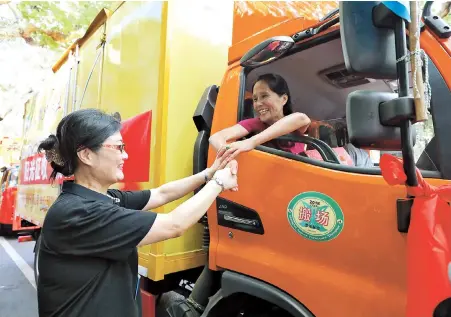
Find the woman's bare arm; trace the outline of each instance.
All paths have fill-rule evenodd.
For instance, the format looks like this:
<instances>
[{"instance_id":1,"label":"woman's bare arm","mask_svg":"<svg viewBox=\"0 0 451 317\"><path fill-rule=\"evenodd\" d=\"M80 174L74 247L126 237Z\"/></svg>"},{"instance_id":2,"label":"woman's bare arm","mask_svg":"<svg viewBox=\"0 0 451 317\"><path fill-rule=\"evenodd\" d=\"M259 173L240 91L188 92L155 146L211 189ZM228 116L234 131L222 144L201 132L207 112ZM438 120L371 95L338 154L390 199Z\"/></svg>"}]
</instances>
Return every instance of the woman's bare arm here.
<instances>
[{"instance_id":1,"label":"woman's bare arm","mask_svg":"<svg viewBox=\"0 0 451 317\"><path fill-rule=\"evenodd\" d=\"M210 143L215 149L217 151L227 144L227 142L231 140L235 140L243 137L249 134L249 132L242 126L238 124L237 124L233 126L222 130L217 132L210 137L209 140Z\"/></svg>"},{"instance_id":2,"label":"woman's bare arm","mask_svg":"<svg viewBox=\"0 0 451 317\"><path fill-rule=\"evenodd\" d=\"M284 117L273 124L263 131L250 138L255 146L260 145L274 139L292 132L294 131L298 131L303 134L308 128L311 122L309 117L303 113L296 112Z\"/></svg>"},{"instance_id":3,"label":"woman's bare arm","mask_svg":"<svg viewBox=\"0 0 451 317\"><path fill-rule=\"evenodd\" d=\"M248 139L242 141L238 141L233 143L229 145L229 149L225 153L224 155L233 159L240 153L249 151L253 149L257 146L279 137L285 135L294 131L298 131L301 133L305 133L309 126L311 121L309 117L305 114L296 112L284 117L273 124L266 129Z\"/></svg>"},{"instance_id":4,"label":"woman's bare arm","mask_svg":"<svg viewBox=\"0 0 451 317\"><path fill-rule=\"evenodd\" d=\"M221 191L235 188L237 185L237 176L233 168L228 167L216 172L215 176L223 182L222 187L215 181L210 181L194 196L180 205L171 212L166 214L158 214L152 226L149 231L139 244L138 246L145 245L164 240L180 236L189 228L197 222L207 211Z\"/></svg>"},{"instance_id":5,"label":"woman's bare arm","mask_svg":"<svg viewBox=\"0 0 451 317\"><path fill-rule=\"evenodd\" d=\"M213 182L209 182L206 186L201 189L197 194L190 199L184 202L171 212L166 214L158 214L152 227L147 234L138 245L139 246L151 244L160 241L181 236L187 229L193 225L204 215L221 191L221 187Z\"/></svg>"}]
</instances>

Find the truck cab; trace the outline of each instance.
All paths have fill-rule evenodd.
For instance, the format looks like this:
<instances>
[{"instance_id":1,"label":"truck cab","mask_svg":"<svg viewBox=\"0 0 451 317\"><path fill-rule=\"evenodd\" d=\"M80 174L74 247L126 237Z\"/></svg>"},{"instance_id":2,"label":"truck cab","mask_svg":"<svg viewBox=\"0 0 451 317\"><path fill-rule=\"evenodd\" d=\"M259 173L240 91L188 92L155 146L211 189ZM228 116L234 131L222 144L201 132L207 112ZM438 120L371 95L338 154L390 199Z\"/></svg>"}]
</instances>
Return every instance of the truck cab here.
<instances>
[{"instance_id":1,"label":"truck cab","mask_svg":"<svg viewBox=\"0 0 451 317\"><path fill-rule=\"evenodd\" d=\"M411 200L407 199L407 216L403 214L406 191L404 186L389 186L384 179L379 163L380 154L390 153L414 163L405 170L417 170L428 183L437 186L450 184L451 168L448 125L451 119L451 42L449 28L441 18L431 13L431 2L426 3L422 16L420 44L426 55L427 63L422 72L427 74L432 96L427 120L417 123L410 112L397 117L389 112L397 107L382 109L380 104L413 94L410 64L404 68L408 77L404 76L396 61L406 52L406 26L398 24L384 27L375 26L375 18L371 12L382 3L370 2L341 2L330 14L316 23L307 24L302 17L279 23L275 13L272 25L255 34L239 33L229 51L229 65L214 101L206 97L193 116L199 133L195 148L194 172L213 162L216 152L207 142L208 136L255 115L252 105L252 86L259 75L267 73L279 74L288 82L294 110L308 115L313 123L308 135L298 140L319 155L295 155L277 148L262 146L238 156L239 174L239 192L224 192L209 210L204 223L209 232L208 267L213 280L218 280L216 288L210 286L211 296L201 316L346 316L406 316L406 306L419 307L408 300L407 253ZM338 157L350 146L365 152L371 159L371 165L360 166L354 162L346 163ZM253 11L264 23L271 19L270 6L267 11ZM187 304L194 302L198 293L193 292ZM195 288L201 283L208 284L201 278ZM235 21L243 22L240 14Z\"/></svg>"},{"instance_id":2,"label":"truck cab","mask_svg":"<svg viewBox=\"0 0 451 317\"><path fill-rule=\"evenodd\" d=\"M383 10L381 2L261 2L235 1L232 6L155 2L121 2L112 10L102 10L82 37L73 44L53 67L55 74L48 86L27 103L24 119L25 140L22 154L15 214L39 228L49 207L58 195L62 176L52 185L48 178L51 170L43 155L36 153L38 142L52 133L63 116L81 108L97 108L122 117L124 125L123 133L130 155L125 171L126 180L116 186L122 190L152 189L164 183L196 173L212 164L217 153L208 143L211 135L244 119L255 117L252 101L252 86L260 73L280 74L288 83L295 111L307 114L313 120L308 132L298 140L307 145L306 155L296 155L265 144L238 156L239 192L223 192L198 224L181 237L139 248L139 269L143 317L154 316L150 308L157 300L158 316L184 317L283 316L299 317L348 316L416 316L409 313L422 305L409 297L408 260L410 224L417 198L406 194L406 186L388 186L379 163L385 152L403 158L409 187L415 187L412 177L416 168L427 183L437 186L451 184L451 167L448 125L451 120L451 45L449 25L431 11L432 2L425 3L419 42L427 57L427 66L422 68L432 91L427 120L416 121L412 108L409 67L399 68L407 50L406 24ZM430 306L428 315L451 296L451 290ZM154 210L163 213L176 208L185 198ZM170 298L168 291L184 288L183 297ZM365 165L352 158L352 150L367 158ZM438 270L446 281L446 258ZM444 230L447 241L451 230ZM373 11L379 13L373 21Z\"/></svg>"}]
</instances>

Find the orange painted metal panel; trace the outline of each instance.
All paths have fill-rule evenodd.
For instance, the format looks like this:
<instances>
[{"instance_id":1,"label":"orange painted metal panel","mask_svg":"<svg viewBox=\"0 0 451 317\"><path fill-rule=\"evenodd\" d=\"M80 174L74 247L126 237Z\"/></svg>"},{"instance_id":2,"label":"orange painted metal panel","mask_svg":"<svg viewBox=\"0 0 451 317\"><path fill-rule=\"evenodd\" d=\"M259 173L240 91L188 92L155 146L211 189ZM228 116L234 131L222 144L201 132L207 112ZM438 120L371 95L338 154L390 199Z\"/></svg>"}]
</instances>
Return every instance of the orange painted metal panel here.
<instances>
[{"instance_id":1,"label":"orange painted metal panel","mask_svg":"<svg viewBox=\"0 0 451 317\"><path fill-rule=\"evenodd\" d=\"M270 1L234 1L234 19L232 39L232 45L236 44L251 36L252 36L276 25L285 23L291 21L295 21L298 25L299 29L305 28L305 23L309 24L317 22L327 14L338 7L338 1Z\"/></svg>"},{"instance_id":2,"label":"orange painted metal panel","mask_svg":"<svg viewBox=\"0 0 451 317\"><path fill-rule=\"evenodd\" d=\"M406 307L407 280L406 273L407 263L406 236L398 232L396 225L396 200L406 196L404 187L388 187L381 176L356 174L327 169L255 150L239 155L239 192L224 192L221 196L236 203L257 210L265 228L265 235L257 235L218 226L216 204L209 209L208 216L211 239L209 261L211 269L227 269L257 278L281 289L301 302L317 316L404 316ZM337 204L343 216L329 219L343 219L343 229L333 240L320 242L307 239L299 233L308 231L300 228L298 232L290 226L289 217L290 202L299 194L312 191L327 196ZM212 133L236 124L240 86L240 74L242 69L236 62L229 67L224 77L218 97L213 124ZM437 66L447 83L451 87L451 59L445 48L426 30L421 36L421 45ZM283 35L294 33L300 29L291 21L260 33ZM247 52L255 43L250 38L241 43L240 52ZM431 184L440 185L447 181L428 179ZM209 163L213 162L214 152L210 148ZM241 57L238 51L236 57Z\"/></svg>"}]
</instances>

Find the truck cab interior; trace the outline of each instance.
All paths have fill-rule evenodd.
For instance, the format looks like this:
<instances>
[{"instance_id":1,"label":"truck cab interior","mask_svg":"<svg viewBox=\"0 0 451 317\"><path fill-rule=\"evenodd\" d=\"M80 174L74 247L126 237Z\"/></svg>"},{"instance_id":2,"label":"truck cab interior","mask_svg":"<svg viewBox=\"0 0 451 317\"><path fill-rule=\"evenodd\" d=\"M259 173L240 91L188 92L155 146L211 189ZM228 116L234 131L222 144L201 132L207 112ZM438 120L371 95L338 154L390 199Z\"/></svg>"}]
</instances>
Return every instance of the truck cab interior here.
<instances>
[{"instance_id":1,"label":"truck cab interior","mask_svg":"<svg viewBox=\"0 0 451 317\"><path fill-rule=\"evenodd\" d=\"M363 76L349 73L346 69L341 40L338 30L312 40L304 47L300 45L286 56L278 59L268 64L252 69L246 74L245 81L246 96L252 95L252 86L259 75L266 73L273 73L281 75L288 83L292 99L293 110L307 114L313 122L308 131L308 136L321 140L335 150L339 148L347 149L351 146L346 123L346 107L348 95L357 90L375 91L389 93L397 93L397 79L390 80L367 78ZM433 138L434 134L432 117L425 123L414 124L413 128L416 138L414 145L415 162L420 170L431 177L437 176L439 164L435 151L436 143ZM371 155L373 166L341 166L336 168L353 169L354 172L361 173L379 174L378 158L386 150L371 150ZM255 117L251 98L246 97L242 103L242 108L240 120ZM316 164L317 158L299 158L312 164ZM436 70L429 74L439 74L433 62L429 60L429 67ZM364 151L363 155L370 155L370 150L355 148L359 151ZM392 151L391 154L401 155L401 151ZM309 144L307 150L314 148ZM409 64L409 76L411 76ZM412 85L409 88L412 93ZM265 150L263 146L259 148Z\"/></svg>"}]
</instances>

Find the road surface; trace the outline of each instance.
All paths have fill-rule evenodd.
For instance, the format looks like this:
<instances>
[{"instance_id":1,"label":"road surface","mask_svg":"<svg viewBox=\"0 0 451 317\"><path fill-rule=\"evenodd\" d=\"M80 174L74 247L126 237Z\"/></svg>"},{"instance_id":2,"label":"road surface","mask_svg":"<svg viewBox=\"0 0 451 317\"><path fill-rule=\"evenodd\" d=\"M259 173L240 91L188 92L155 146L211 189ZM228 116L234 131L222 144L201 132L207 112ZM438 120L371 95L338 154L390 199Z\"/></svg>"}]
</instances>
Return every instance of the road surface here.
<instances>
[{"instance_id":1,"label":"road surface","mask_svg":"<svg viewBox=\"0 0 451 317\"><path fill-rule=\"evenodd\" d=\"M34 256L33 249L36 241L18 243L17 236L10 236L4 237L0 236L0 317L38 317L38 310L36 294L36 289L34 283L33 266Z\"/></svg>"}]
</instances>

